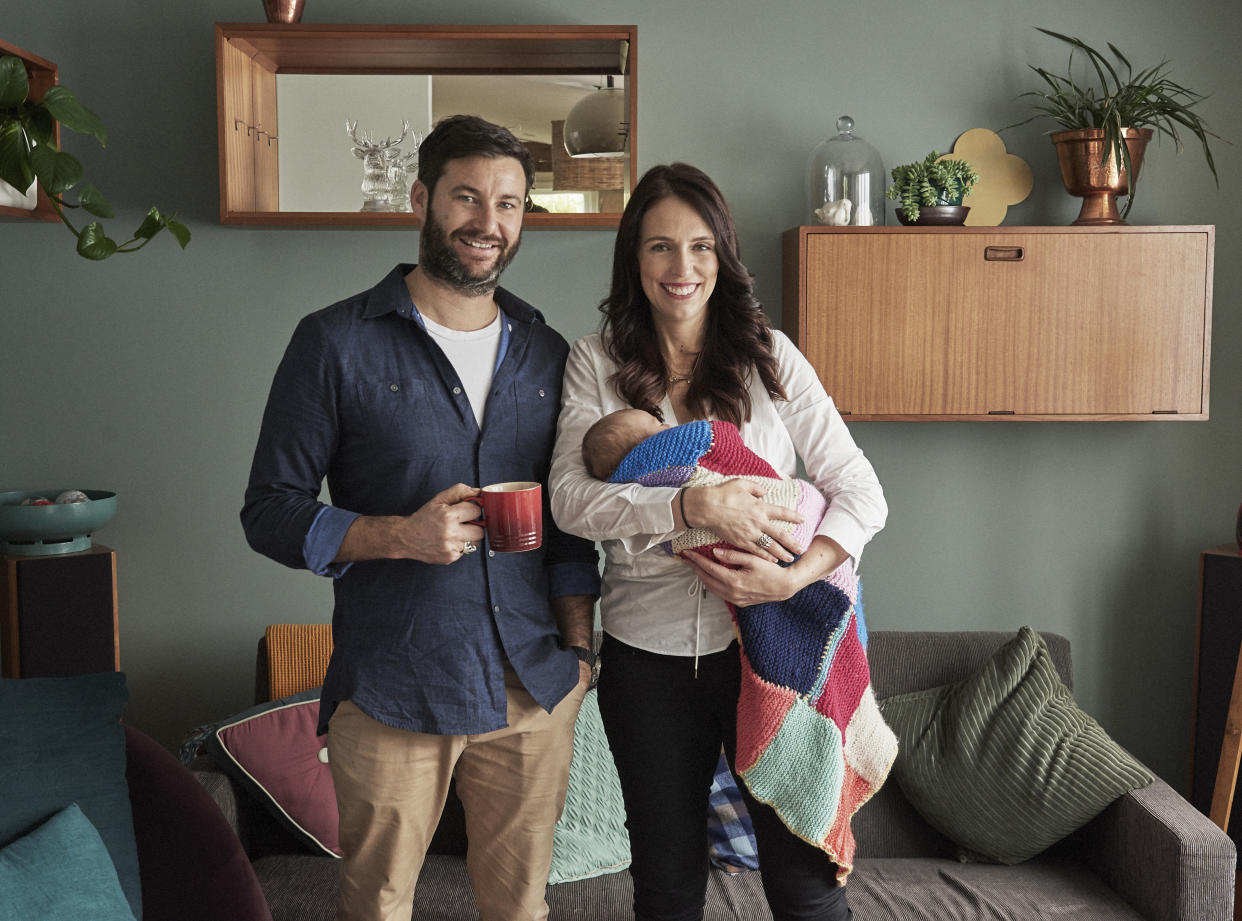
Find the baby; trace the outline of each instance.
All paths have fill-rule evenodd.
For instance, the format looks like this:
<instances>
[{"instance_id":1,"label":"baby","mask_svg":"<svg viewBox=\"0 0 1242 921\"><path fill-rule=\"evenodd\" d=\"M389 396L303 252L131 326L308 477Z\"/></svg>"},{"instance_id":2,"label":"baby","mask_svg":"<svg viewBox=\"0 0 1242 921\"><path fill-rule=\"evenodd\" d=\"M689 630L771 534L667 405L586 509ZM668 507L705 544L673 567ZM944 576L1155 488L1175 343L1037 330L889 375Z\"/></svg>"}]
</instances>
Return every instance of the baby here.
<instances>
[{"instance_id":1,"label":"baby","mask_svg":"<svg viewBox=\"0 0 1242 921\"><path fill-rule=\"evenodd\" d=\"M584 435L582 446L583 460L588 472L597 479L608 481L628 453L646 438L671 427L644 410L636 409L623 409L605 415L590 427Z\"/></svg>"},{"instance_id":2,"label":"baby","mask_svg":"<svg viewBox=\"0 0 1242 921\"><path fill-rule=\"evenodd\" d=\"M721 421L697 421L675 426L666 425L644 410L624 409L605 415L586 431L581 451L587 471L595 478L615 483L632 482L650 486L684 487L715 485L731 479L746 479L764 486L768 502L796 510L803 514L803 523L776 522L777 527L792 534L795 545L805 550L814 536L827 505L823 497L810 483L781 476L767 462L745 446L735 425ZM692 550L712 559L715 547L730 547L709 529L691 527L663 545L672 555Z\"/></svg>"},{"instance_id":3,"label":"baby","mask_svg":"<svg viewBox=\"0 0 1242 921\"><path fill-rule=\"evenodd\" d=\"M849 560L827 576L806 586L788 599L742 607L730 605L741 652L741 686L737 707L737 744L734 768L755 798L772 806L793 833L827 851L847 873L855 847L849 819L883 782L896 755L896 739L881 717L870 683L860 591L854 565ZM807 481L784 477L744 444L736 425L716 420L667 426L645 411L630 409L605 415L583 436L583 460L590 475L609 482L671 487L714 485L739 477L765 485L767 501L800 511L803 524L780 523L793 531L791 543L805 550L815 535L828 503ZM670 554L700 553L711 559L716 548L730 546L711 530L691 528L678 533L662 546Z\"/></svg>"}]
</instances>

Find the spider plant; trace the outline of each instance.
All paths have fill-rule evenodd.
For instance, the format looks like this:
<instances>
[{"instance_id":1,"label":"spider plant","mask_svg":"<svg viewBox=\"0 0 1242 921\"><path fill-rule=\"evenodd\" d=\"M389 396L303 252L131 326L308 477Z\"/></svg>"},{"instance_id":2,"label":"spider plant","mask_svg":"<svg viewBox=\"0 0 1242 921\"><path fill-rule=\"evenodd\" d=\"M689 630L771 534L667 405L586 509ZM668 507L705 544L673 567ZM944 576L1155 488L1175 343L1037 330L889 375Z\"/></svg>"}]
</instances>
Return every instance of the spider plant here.
<instances>
[{"instance_id":1,"label":"spider plant","mask_svg":"<svg viewBox=\"0 0 1242 921\"><path fill-rule=\"evenodd\" d=\"M1133 174L1123 129L1149 128L1172 139L1178 152L1183 149L1182 130L1191 133L1200 143L1208 166L1219 188L1219 180L1207 137L1222 139L1210 130L1195 108L1206 97L1177 83L1169 75L1170 63L1167 59L1136 72L1125 55L1111 43L1107 45L1117 66L1104 54L1078 38L1039 27L1040 32L1071 46L1065 74L1055 74L1041 67L1029 65L1046 86L1022 94L1017 98L1030 98L1037 114L1007 127L1016 127L1042 117L1050 117L1065 130L1098 129L1103 131L1104 142L1101 163L1106 164L1111 156L1122 164L1129 178L1129 193L1122 217L1128 214L1134 200L1138 177ZM1085 56L1098 81L1098 86L1076 81L1073 74L1076 52Z\"/></svg>"}]
</instances>

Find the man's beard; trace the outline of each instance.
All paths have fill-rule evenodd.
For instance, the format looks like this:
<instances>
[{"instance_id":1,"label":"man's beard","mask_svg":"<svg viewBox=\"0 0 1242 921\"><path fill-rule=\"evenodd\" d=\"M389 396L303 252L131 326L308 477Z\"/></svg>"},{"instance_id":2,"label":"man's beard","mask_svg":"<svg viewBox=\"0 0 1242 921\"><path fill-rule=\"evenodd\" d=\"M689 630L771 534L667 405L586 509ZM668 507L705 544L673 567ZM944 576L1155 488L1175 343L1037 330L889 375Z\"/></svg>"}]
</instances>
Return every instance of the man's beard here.
<instances>
[{"instance_id":1,"label":"man's beard","mask_svg":"<svg viewBox=\"0 0 1242 921\"><path fill-rule=\"evenodd\" d=\"M501 246L493 267L482 275L476 275L462 262L428 202L426 216L420 238L420 267L432 277L469 296L484 296L492 293L497 286L501 275L517 253L520 243L520 235L509 245L500 244L498 237L493 239Z\"/></svg>"}]
</instances>

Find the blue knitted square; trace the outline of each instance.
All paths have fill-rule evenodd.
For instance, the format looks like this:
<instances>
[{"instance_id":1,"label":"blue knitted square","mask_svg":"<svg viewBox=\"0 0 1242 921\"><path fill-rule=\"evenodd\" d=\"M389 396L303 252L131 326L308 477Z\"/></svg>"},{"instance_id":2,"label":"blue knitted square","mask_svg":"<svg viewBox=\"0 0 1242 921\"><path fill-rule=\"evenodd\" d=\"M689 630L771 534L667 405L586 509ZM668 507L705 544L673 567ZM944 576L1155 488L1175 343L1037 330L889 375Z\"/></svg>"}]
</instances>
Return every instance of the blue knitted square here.
<instances>
[{"instance_id":1,"label":"blue knitted square","mask_svg":"<svg viewBox=\"0 0 1242 921\"><path fill-rule=\"evenodd\" d=\"M774 684L789 688L803 696L810 695L815 687L825 650L851 606L851 599L838 588L824 581L818 581L807 586L787 600L737 608L737 622L742 644L755 672Z\"/></svg>"}]
</instances>

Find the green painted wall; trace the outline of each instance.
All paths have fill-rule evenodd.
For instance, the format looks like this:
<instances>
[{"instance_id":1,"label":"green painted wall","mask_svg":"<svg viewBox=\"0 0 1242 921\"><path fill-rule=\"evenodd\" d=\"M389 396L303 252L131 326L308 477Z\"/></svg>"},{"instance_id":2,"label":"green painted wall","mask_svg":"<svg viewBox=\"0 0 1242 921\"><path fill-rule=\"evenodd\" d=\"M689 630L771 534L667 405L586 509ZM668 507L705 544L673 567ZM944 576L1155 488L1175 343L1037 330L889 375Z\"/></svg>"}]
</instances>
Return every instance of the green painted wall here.
<instances>
[{"instance_id":1,"label":"green painted wall","mask_svg":"<svg viewBox=\"0 0 1242 921\"><path fill-rule=\"evenodd\" d=\"M54 484L114 489L120 511L98 540L117 549L123 662L131 686L130 720L172 746L188 728L249 704L255 642L268 622L327 620L330 583L260 558L245 546L237 516L267 385L294 324L302 314L367 286L417 249L414 232L222 228L218 222L213 21L261 21L260 0L170 5L49 0L7 4L0 37L57 62L63 80L103 117L112 135L107 149L67 139L129 225L152 203L176 212L195 234L187 252L161 238L140 255L94 265L74 255L68 234L55 226L0 222L0 488L41 488ZM1067 634L1074 641L1078 698L1115 736L1178 786L1187 778L1198 551L1227 540L1242 491L1242 368L1239 363L1242 218L1238 147L1218 143L1219 192L1199 157L1164 144L1149 151L1134 223L1217 225L1210 423L1018 424L855 424L854 431L886 486L892 517L863 560L871 628L1016 628L1025 623ZM1241 22L1213 0L1100 2L947 0L934 8L904 0L857 4L796 0L760 5L729 0L601 0L587 7L567 0L478 0L470 4L309 0L305 22L636 23L639 29L640 167L680 158L707 169L731 197L749 265L773 317L780 313L779 234L801 220L804 159L846 111L891 166L949 146L966 128L998 128L1026 116L1015 96L1033 84L1027 61L1058 67L1065 56L1035 25L1078 34L1098 46L1112 40L1142 64L1167 54L1183 84L1214 94L1202 109L1221 135L1242 142ZM607 278L612 234L601 231L530 232L505 285L534 301L570 339L593 330ZM1006 133L1009 148L1033 164L1034 195L1009 213L1008 224L1066 224L1078 207L1061 188L1050 143L1032 126Z\"/></svg>"}]
</instances>

